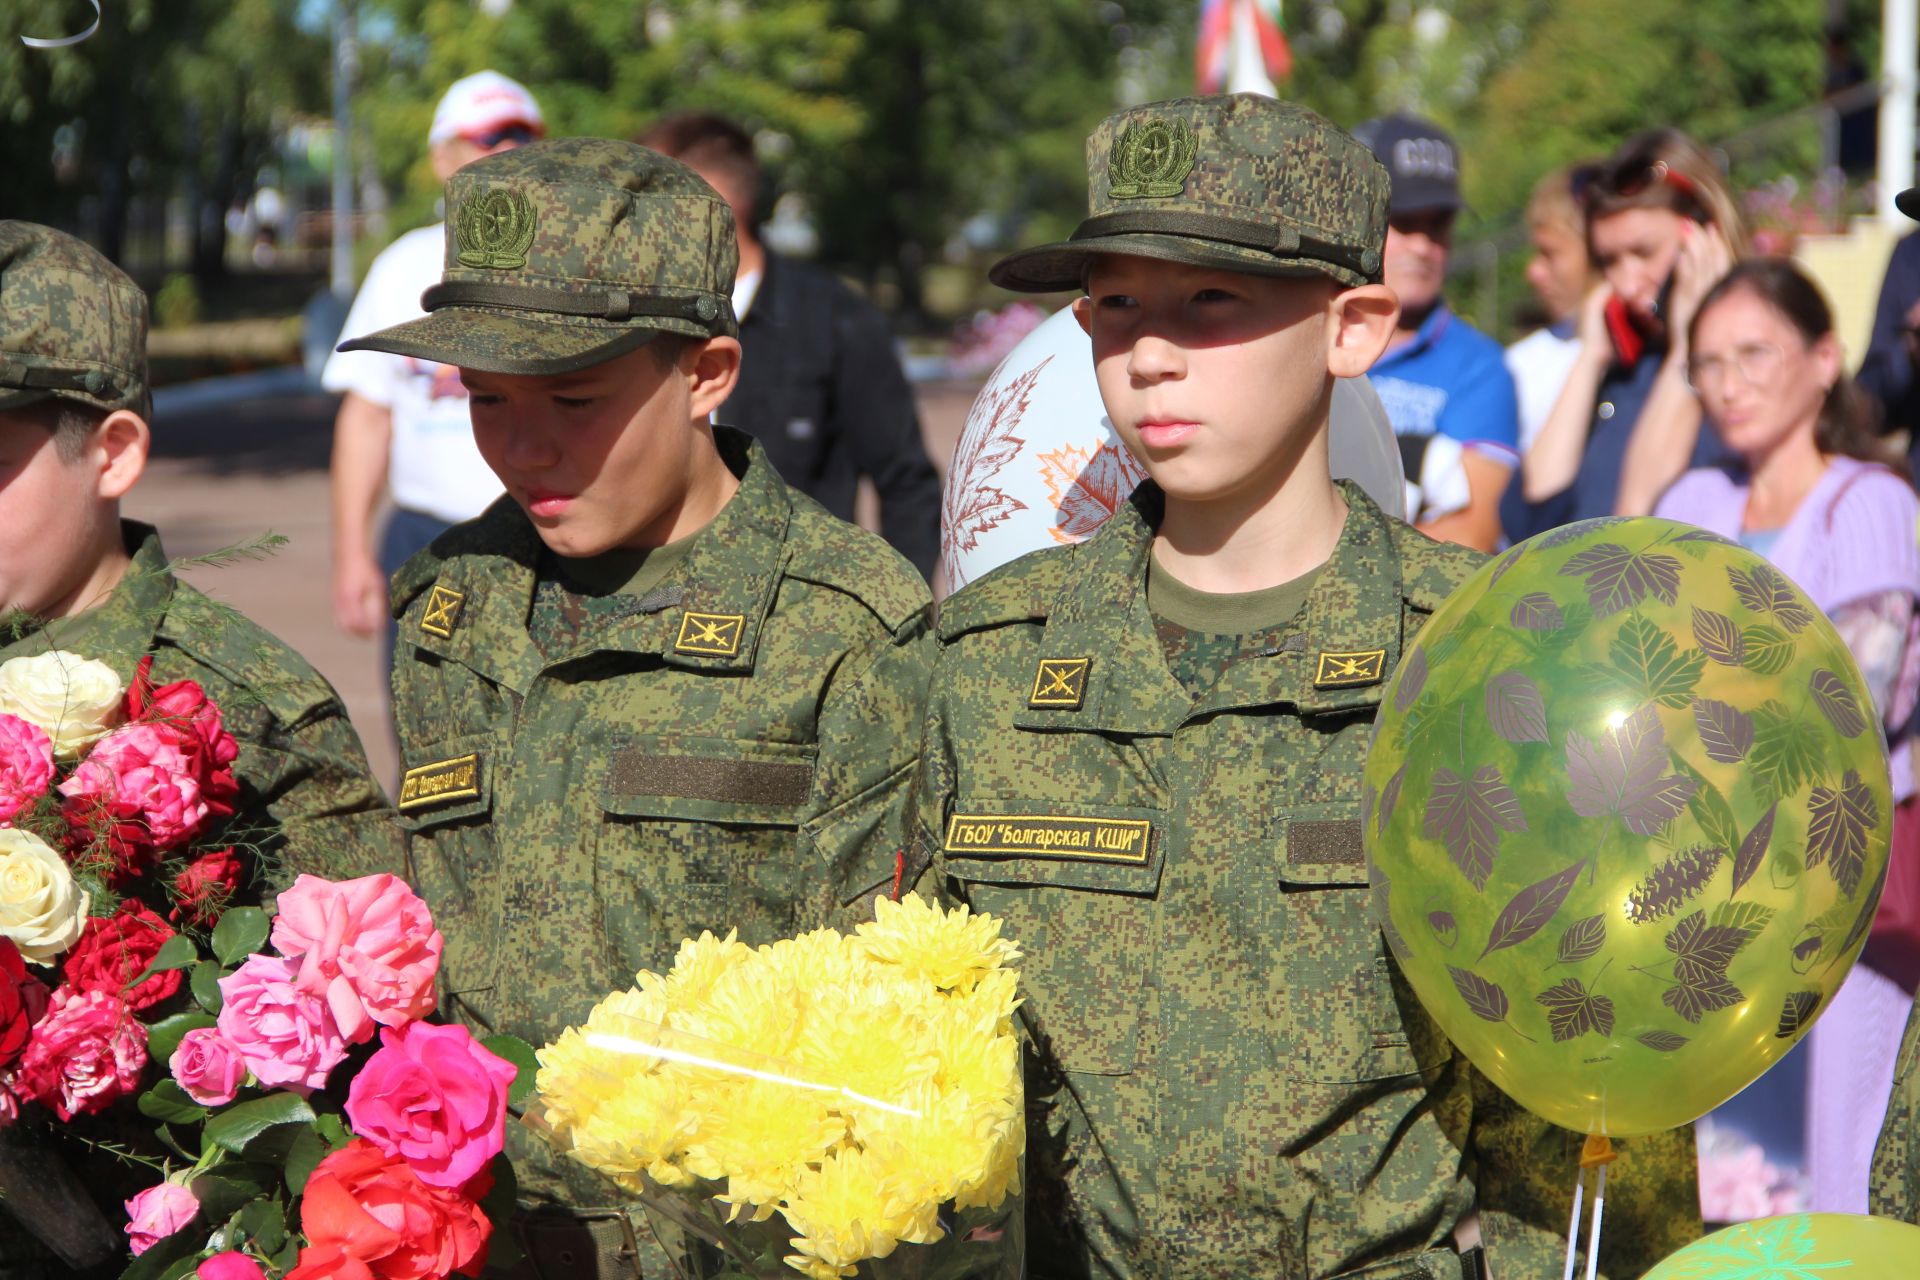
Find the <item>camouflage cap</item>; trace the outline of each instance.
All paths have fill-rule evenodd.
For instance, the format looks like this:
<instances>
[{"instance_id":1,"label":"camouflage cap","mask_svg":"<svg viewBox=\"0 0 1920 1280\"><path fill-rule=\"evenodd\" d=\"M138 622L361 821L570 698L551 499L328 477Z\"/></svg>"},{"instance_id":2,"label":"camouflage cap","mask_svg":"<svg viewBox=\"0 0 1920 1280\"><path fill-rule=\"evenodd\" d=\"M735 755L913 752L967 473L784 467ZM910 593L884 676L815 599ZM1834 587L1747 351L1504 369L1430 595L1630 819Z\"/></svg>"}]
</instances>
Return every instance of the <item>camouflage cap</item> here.
<instances>
[{"instance_id":1,"label":"camouflage cap","mask_svg":"<svg viewBox=\"0 0 1920 1280\"><path fill-rule=\"evenodd\" d=\"M1087 265L1099 254L1116 253L1268 276L1328 276L1348 286L1379 282L1390 187L1389 175L1366 147L1322 117L1303 107L1250 93L1169 101L1126 109L1107 118L1088 139L1089 215L1068 241L1019 251L994 264L988 278L1003 288L1030 293L1082 288Z\"/></svg>"},{"instance_id":2,"label":"camouflage cap","mask_svg":"<svg viewBox=\"0 0 1920 1280\"><path fill-rule=\"evenodd\" d=\"M33 222L0 220L0 411L24 407L52 396L70 398L104 410L129 409L150 417L146 346L149 306L145 294L126 274L96 250L71 235Z\"/></svg>"},{"instance_id":3,"label":"camouflage cap","mask_svg":"<svg viewBox=\"0 0 1920 1280\"><path fill-rule=\"evenodd\" d=\"M729 296L738 257L734 223L727 203L688 166L631 143L589 137L541 141L481 159L459 170L448 180L446 254L442 282L426 290L421 303L428 316L340 344L340 351L378 350L489 372L542 376L576 371L629 352L664 332L699 338L738 334Z\"/></svg>"}]
</instances>

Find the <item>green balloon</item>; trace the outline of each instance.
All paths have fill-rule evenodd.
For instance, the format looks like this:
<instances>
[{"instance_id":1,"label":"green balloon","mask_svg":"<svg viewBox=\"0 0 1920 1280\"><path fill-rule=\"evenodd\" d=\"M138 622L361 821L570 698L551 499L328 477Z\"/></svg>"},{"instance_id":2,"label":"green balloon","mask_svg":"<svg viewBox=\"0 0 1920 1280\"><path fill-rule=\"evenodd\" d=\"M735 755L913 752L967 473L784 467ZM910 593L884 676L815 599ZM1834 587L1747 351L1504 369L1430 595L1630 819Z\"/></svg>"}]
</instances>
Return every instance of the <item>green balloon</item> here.
<instances>
[{"instance_id":1,"label":"green balloon","mask_svg":"<svg viewBox=\"0 0 1920 1280\"><path fill-rule=\"evenodd\" d=\"M1841 637L1803 593L1762 558L1706 530L1640 517L1582 522L1526 541L1481 568L1427 622L1385 691L1366 770L1366 839L1377 919L1423 1005L1479 1070L1534 1113L1571 1130L1618 1137L1661 1131L1696 1119L1746 1086L1789 1050L1831 1000L1864 942L1885 877L1892 808L1884 737L1870 696Z\"/></svg>"},{"instance_id":2,"label":"green balloon","mask_svg":"<svg viewBox=\"0 0 1920 1280\"><path fill-rule=\"evenodd\" d=\"M1854 1215L1819 1213L1769 1218L1734 1225L1679 1250L1646 1274L1643 1280L1902 1280L1915 1274L1920 1252L1920 1228L1892 1219Z\"/></svg>"}]
</instances>

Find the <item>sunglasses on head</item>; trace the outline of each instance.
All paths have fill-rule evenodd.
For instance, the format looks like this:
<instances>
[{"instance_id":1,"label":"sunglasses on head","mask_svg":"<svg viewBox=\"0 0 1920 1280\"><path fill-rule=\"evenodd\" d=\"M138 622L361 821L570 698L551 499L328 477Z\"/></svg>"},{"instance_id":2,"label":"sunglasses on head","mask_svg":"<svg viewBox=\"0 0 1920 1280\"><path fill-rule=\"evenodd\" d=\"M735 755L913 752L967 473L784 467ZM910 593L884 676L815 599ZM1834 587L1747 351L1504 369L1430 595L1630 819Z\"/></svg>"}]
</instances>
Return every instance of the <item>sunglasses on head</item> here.
<instances>
[{"instance_id":1,"label":"sunglasses on head","mask_svg":"<svg viewBox=\"0 0 1920 1280\"><path fill-rule=\"evenodd\" d=\"M490 149L509 142L519 146L532 141L539 136L534 129L523 123L512 123L499 126L483 131L467 133L463 135L467 140L484 149Z\"/></svg>"},{"instance_id":2,"label":"sunglasses on head","mask_svg":"<svg viewBox=\"0 0 1920 1280\"><path fill-rule=\"evenodd\" d=\"M1630 200L1657 186L1663 186L1685 197L1695 208L1704 212L1706 208L1698 187L1691 179L1675 170L1665 160L1651 159L1621 164L1608 175L1600 166L1583 166L1570 177L1574 198L1583 205L1587 204L1600 187L1608 188L1613 196Z\"/></svg>"}]
</instances>

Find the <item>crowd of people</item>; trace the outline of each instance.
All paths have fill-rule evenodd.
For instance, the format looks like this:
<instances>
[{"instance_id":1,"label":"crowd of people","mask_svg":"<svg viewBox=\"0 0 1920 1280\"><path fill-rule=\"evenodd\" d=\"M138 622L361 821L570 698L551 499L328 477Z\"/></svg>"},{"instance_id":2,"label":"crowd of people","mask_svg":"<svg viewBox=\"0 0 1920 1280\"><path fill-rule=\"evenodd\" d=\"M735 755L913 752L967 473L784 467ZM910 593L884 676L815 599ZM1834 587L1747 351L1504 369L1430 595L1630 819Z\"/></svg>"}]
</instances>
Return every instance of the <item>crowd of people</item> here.
<instances>
[{"instance_id":1,"label":"crowd of people","mask_svg":"<svg viewBox=\"0 0 1920 1280\"><path fill-rule=\"evenodd\" d=\"M1430 121L1390 115L1345 133L1306 109L1248 94L1148 104L1111 115L1090 138L1089 216L1072 238L1004 257L989 278L1024 293L1074 292L1106 411L1149 478L1089 541L1026 556L932 607L938 505L911 397L881 316L826 272L770 253L754 234L765 185L740 126L709 114L666 117L638 141L551 138L528 90L488 71L451 87L428 135L448 221L400 238L374 265L325 380L342 394L334 451L334 612L349 631L386 634L405 776L389 811L329 689L290 650L174 583L154 532L118 518L148 450L143 303L120 272L68 236L15 222L0 233L0 461L47 506L21 526L66 529L36 578L4 581L16 630L2 656L85 644L128 673L151 651L245 707L236 803L268 833L253 893L298 871L404 873L444 931L442 1015L539 1044L706 928L760 943L856 915L875 893L930 888L997 915L1024 944L1022 1024L1031 1043L1028 1274L1535 1275L1559 1266L1577 1141L1507 1101L1411 1011L1371 909L1359 818L1373 714L1409 638L1499 546L1591 517L1653 514L1710 528L1778 564L1828 614L1858 661L1893 753L1894 868L1866 956L1816 1030L1793 1134L1812 1208L1867 1211L1874 1146L1908 1141L1895 1064L1920 971L1913 724L1920 699L1920 504L1891 432L1913 429L1920 308L1911 239L1895 254L1869 359L1855 381L1818 288L1790 261L1752 256L1735 196L1705 148L1665 128L1542 180L1527 211L1545 328L1503 351L1444 300L1460 187L1457 145ZM511 1126L523 1257L502 1274L666 1275L669 1248L524 1126ZM1692 1135L1683 1130L1625 1142L1603 1259L1610 1275L1635 1275L1700 1232ZM1330 386L1369 375L1403 447L1407 507L1385 511L1327 468ZM847 523L858 475L878 486L885 542ZM1920 1179L1897 1171L1872 1183L1873 1206L1909 1213ZM0 1214L0 1264L33 1275L34 1247ZM117 301L113 325L58 292L84 287ZM57 294L52 326L14 318ZM1291 182L1281 157L1328 180Z\"/></svg>"}]
</instances>

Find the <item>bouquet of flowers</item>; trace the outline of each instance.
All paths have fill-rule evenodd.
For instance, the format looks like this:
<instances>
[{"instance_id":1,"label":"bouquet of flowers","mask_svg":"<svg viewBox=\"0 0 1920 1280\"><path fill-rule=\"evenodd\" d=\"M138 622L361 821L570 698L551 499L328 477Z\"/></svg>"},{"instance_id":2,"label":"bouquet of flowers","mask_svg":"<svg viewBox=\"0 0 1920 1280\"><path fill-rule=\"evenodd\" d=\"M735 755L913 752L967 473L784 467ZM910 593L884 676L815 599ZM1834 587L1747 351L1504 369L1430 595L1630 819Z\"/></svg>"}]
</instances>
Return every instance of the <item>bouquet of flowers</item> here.
<instances>
[{"instance_id":1,"label":"bouquet of flowers","mask_svg":"<svg viewBox=\"0 0 1920 1280\"><path fill-rule=\"evenodd\" d=\"M1022 1242L1018 1197L1025 1140L1019 1045L1012 1026L1019 954L992 917L942 909L911 894L902 901L879 900L875 919L848 936L827 928L756 949L708 934L683 943L669 974L640 973L635 988L611 995L539 1053L538 1099L552 1140L689 1235L725 1252L730 1276L1014 1276L1020 1273Z\"/></svg>"},{"instance_id":2,"label":"bouquet of flowers","mask_svg":"<svg viewBox=\"0 0 1920 1280\"><path fill-rule=\"evenodd\" d=\"M132 1278L238 1280L285 1274L304 1280L419 1280L482 1268L492 1227L480 1201L494 1191L510 1207L513 1181L501 1153L507 1104L532 1053L515 1041L483 1046L464 1028L428 1024L443 941L424 903L400 880L385 874L338 882L302 874L278 899L278 914L230 903L244 872L234 846L208 848L239 793L231 768L238 747L206 692L190 680L153 688L145 660L130 690L103 663L59 652L0 663L0 1127L44 1131L45 1145L65 1136L159 1176L126 1202Z\"/></svg>"}]
</instances>

